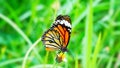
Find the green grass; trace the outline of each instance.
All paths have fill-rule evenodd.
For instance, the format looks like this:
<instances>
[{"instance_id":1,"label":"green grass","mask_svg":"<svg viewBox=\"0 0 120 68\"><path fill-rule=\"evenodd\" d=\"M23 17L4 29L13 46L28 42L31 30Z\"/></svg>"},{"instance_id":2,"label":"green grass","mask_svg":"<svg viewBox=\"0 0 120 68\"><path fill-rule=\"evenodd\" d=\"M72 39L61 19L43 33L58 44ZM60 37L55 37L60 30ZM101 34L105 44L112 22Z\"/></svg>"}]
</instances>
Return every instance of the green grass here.
<instances>
[{"instance_id":1,"label":"green grass","mask_svg":"<svg viewBox=\"0 0 120 68\"><path fill-rule=\"evenodd\" d=\"M120 10L119 6L120 4L119 0L90 0L86 1L78 0L48 0L20 0L22 1L14 0L0 0L0 6L1 4L0 11L0 68L22 68L20 67L26 68L51 67L58 68L56 67L65 68L119 68L120 66L120 56L119 58L120 52ZM64 15L68 15L71 17L72 23L72 31L70 41L67 48L69 49L70 53L65 53L67 61L68 62L56 63L55 59L56 57L56 52L47 52L44 47L40 39L43 34L53 23L57 15L59 15L60 14Z\"/></svg>"}]
</instances>

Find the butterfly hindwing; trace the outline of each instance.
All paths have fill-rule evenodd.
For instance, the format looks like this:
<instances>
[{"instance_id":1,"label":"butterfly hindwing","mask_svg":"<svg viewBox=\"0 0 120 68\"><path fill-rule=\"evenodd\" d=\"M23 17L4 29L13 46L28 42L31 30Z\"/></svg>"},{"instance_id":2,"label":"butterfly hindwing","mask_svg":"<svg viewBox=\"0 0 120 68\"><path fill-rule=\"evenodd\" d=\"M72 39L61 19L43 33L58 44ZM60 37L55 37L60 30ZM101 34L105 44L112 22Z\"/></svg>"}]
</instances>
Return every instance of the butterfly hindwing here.
<instances>
[{"instance_id":1,"label":"butterfly hindwing","mask_svg":"<svg viewBox=\"0 0 120 68\"><path fill-rule=\"evenodd\" d=\"M48 51L49 50L57 50L61 49L62 40L61 42L62 39L60 35L56 30L50 29L47 31L46 31L42 38L42 40L44 44Z\"/></svg>"}]
</instances>

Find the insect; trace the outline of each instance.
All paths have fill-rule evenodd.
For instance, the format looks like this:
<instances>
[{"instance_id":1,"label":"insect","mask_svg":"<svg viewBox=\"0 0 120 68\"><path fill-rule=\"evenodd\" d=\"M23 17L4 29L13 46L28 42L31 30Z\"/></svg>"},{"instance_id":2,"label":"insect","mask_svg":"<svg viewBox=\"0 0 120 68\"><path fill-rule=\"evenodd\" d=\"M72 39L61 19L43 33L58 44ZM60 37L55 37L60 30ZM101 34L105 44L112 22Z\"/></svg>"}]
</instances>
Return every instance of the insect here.
<instances>
[{"instance_id":1,"label":"insect","mask_svg":"<svg viewBox=\"0 0 120 68\"><path fill-rule=\"evenodd\" d=\"M71 31L71 26L72 28L71 21L71 20L69 16L67 15L61 15L57 16L57 17L55 21L51 27L49 28L51 29L49 29L44 33L42 37L42 41L45 46L46 50L51 51L57 50L60 51L57 55L56 59L57 59L58 62L61 62L64 57L62 56L64 56L64 52L68 51L67 48L67 46L69 42Z\"/></svg>"}]
</instances>

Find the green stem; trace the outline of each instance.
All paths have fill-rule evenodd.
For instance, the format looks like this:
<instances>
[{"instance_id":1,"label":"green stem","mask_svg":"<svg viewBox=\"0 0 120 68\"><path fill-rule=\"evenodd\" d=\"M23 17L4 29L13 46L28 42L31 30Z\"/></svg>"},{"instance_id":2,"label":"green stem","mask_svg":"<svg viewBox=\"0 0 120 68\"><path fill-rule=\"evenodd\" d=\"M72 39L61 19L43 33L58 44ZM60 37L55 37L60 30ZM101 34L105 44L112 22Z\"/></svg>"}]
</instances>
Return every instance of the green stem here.
<instances>
[{"instance_id":1,"label":"green stem","mask_svg":"<svg viewBox=\"0 0 120 68\"><path fill-rule=\"evenodd\" d=\"M41 40L41 38L39 38L28 50L26 53L22 64L22 68L27 68L25 67L27 59L30 53L33 49Z\"/></svg>"}]
</instances>

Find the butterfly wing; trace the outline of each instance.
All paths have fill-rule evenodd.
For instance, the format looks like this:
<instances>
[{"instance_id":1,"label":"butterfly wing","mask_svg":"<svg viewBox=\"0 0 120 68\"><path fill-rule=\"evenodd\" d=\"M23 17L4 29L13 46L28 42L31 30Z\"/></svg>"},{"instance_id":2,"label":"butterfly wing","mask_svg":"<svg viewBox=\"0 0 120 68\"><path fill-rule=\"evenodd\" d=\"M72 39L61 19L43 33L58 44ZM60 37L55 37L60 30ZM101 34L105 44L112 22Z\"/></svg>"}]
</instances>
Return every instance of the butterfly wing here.
<instances>
[{"instance_id":1,"label":"butterfly wing","mask_svg":"<svg viewBox=\"0 0 120 68\"><path fill-rule=\"evenodd\" d=\"M50 51L59 50L61 49L61 46L63 42L62 43L62 39L59 33L57 33L59 32L55 30L51 28L52 29L50 29L44 33L44 35L42 37L43 44L45 45L46 49L46 50Z\"/></svg>"},{"instance_id":2,"label":"butterfly wing","mask_svg":"<svg viewBox=\"0 0 120 68\"><path fill-rule=\"evenodd\" d=\"M70 25L71 21L69 17L70 16L64 15L65 16L60 15L56 18L55 22L49 30L45 32L46 33L42 36L42 40L46 48L46 50L60 50L64 52L65 50L66 52L66 48L68 44L70 38L71 28L71 23Z\"/></svg>"},{"instance_id":3,"label":"butterfly wing","mask_svg":"<svg viewBox=\"0 0 120 68\"><path fill-rule=\"evenodd\" d=\"M60 53L57 54L56 59L57 62L62 62L63 61L65 57L64 52L67 51L67 46L69 42L71 31L71 21L69 17L70 16L64 15L65 16L60 15L56 18L55 22L50 29L46 31L42 37L42 41L46 48L46 50L52 51L56 50L60 50Z\"/></svg>"},{"instance_id":4,"label":"butterfly wing","mask_svg":"<svg viewBox=\"0 0 120 68\"><path fill-rule=\"evenodd\" d=\"M64 50L66 48L69 42L71 31L71 21L69 17L70 16L64 15L66 16L59 15L56 19L56 20L52 27L53 29L58 31L59 32L61 37L62 37L63 42L62 47Z\"/></svg>"}]
</instances>

